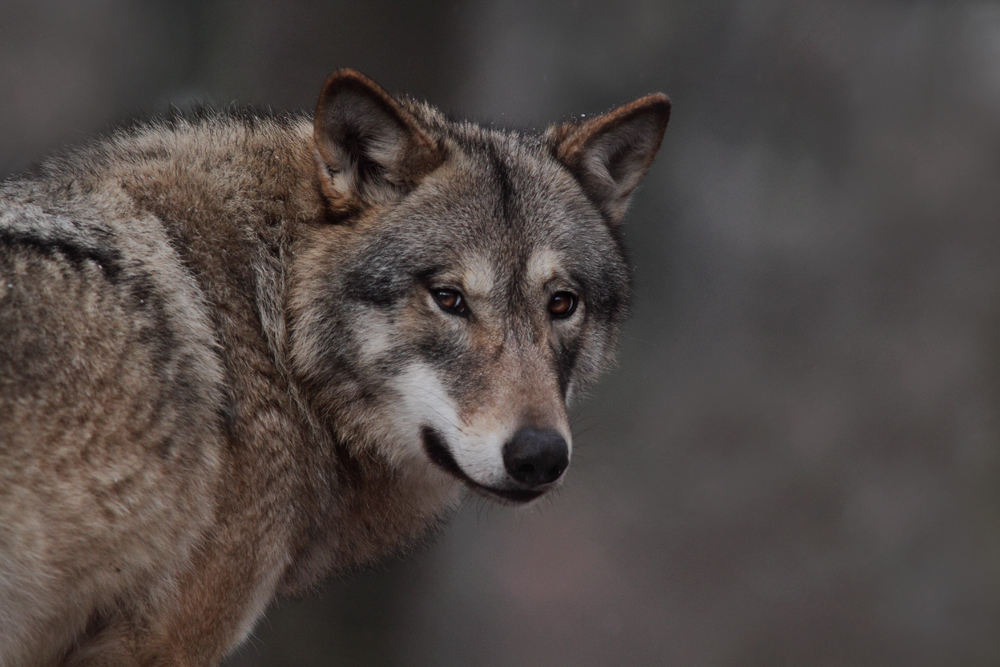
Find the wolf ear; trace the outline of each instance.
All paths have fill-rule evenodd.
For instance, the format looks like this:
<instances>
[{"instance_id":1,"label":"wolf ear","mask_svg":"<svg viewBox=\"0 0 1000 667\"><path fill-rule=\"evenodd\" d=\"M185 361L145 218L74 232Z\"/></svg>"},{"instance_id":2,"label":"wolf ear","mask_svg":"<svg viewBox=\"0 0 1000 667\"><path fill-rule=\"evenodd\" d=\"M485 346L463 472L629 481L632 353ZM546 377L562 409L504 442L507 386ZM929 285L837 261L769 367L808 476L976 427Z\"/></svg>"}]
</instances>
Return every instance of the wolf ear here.
<instances>
[{"instance_id":1,"label":"wolf ear","mask_svg":"<svg viewBox=\"0 0 1000 667\"><path fill-rule=\"evenodd\" d=\"M629 197L642 178L659 149L670 114L671 104L664 94L651 94L599 116L583 121L572 121L550 127L543 137L551 144L555 156L578 178L585 191L606 217L612 227L620 224L628 203Z\"/></svg>"},{"instance_id":2,"label":"wolf ear","mask_svg":"<svg viewBox=\"0 0 1000 667\"><path fill-rule=\"evenodd\" d=\"M354 70L342 69L334 73L327 79L319 98L314 120L314 138L320 183L333 211L346 214L374 204L392 200L413 186L419 178L439 166L443 158L443 150L411 114L372 81Z\"/></svg>"}]
</instances>

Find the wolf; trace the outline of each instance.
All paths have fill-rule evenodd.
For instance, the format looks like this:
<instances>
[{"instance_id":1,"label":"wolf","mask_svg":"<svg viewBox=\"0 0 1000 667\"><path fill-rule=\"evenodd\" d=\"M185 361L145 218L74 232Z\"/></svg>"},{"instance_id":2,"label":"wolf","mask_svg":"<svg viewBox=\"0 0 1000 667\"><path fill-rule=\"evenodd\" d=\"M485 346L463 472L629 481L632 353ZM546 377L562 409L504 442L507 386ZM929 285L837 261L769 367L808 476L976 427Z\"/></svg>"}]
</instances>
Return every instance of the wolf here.
<instances>
[{"instance_id":1,"label":"wolf","mask_svg":"<svg viewBox=\"0 0 1000 667\"><path fill-rule=\"evenodd\" d=\"M145 122L43 163L32 173L0 184L0 665L215 665L245 638L275 596L292 595L423 540L470 492L508 504L527 504L559 485L573 451L565 406L611 364L632 288L619 226L631 195L659 149L671 107L665 95L648 95L603 114L553 125L542 134L520 133L453 120L425 103L390 95L361 73L341 69L325 82L314 115L264 115L243 111L204 111Z\"/></svg>"}]
</instances>

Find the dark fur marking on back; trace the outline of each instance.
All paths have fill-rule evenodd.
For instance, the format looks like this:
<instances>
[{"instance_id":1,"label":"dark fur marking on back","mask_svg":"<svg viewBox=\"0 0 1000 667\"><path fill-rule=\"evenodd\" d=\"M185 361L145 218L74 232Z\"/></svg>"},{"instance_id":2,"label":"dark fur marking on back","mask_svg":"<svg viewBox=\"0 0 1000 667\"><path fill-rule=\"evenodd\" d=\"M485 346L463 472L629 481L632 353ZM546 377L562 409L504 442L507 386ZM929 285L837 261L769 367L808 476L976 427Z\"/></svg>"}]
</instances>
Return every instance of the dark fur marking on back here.
<instances>
[{"instance_id":1,"label":"dark fur marking on back","mask_svg":"<svg viewBox=\"0 0 1000 667\"><path fill-rule=\"evenodd\" d=\"M59 236L45 237L11 229L0 228L0 243L12 246L18 246L31 249L46 255L58 254L65 258L68 262L78 269L82 269L85 262L90 261L95 263L101 268L109 281L116 282L121 272L120 260L122 255L114 248L103 248L81 244L73 239Z\"/></svg>"},{"instance_id":2,"label":"dark fur marking on back","mask_svg":"<svg viewBox=\"0 0 1000 667\"><path fill-rule=\"evenodd\" d=\"M145 317L137 318L136 338L146 346L149 351L153 374L162 380L163 392L159 394L150 407L152 414L159 415L168 405L179 408L180 421L185 423L190 412L203 400L198 377L197 360L188 354L178 354L181 349L171 320L152 276L144 272L135 272L127 278L128 291L136 307ZM165 460L173 455L173 442L169 440L162 443L158 452Z\"/></svg>"}]
</instances>

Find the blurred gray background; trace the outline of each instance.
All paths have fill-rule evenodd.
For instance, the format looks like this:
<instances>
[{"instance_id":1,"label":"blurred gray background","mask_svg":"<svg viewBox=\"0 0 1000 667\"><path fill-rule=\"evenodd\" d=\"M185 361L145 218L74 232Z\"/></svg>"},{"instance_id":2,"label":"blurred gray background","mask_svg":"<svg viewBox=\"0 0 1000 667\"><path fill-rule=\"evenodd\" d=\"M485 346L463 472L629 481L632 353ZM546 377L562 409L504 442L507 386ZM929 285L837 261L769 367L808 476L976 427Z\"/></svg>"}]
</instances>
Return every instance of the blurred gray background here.
<instances>
[{"instance_id":1,"label":"blurred gray background","mask_svg":"<svg viewBox=\"0 0 1000 667\"><path fill-rule=\"evenodd\" d=\"M563 493L537 507L514 511L471 500L435 543L415 554L273 608L229 667L339 665L461 666L466 665L1000 665L1000 3L982 2L618 0L614 3L478 0L467 2L2 0L0 9L0 175L24 169L47 153L105 130L133 115L203 101L309 110L327 73L343 65L360 69L392 91L414 94L461 116L525 129L608 108L654 90L671 95L675 109L660 156L637 195L625 227L636 265L638 296L618 367L573 413L578 447Z\"/></svg>"}]
</instances>

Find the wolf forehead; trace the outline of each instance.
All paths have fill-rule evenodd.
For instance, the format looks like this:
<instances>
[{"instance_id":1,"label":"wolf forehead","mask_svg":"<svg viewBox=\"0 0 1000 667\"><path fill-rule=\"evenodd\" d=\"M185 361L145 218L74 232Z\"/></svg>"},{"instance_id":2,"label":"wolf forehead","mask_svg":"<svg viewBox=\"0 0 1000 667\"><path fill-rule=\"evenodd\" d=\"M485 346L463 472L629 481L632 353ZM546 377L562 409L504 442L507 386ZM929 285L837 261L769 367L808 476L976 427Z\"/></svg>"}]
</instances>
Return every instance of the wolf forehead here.
<instances>
[{"instance_id":1,"label":"wolf forehead","mask_svg":"<svg viewBox=\"0 0 1000 667\"><path fill-rule=\"evenodd\" d=\"M428 124L441 134L448 149L444 163L397 205L383 212L375 229L368 230L345 271L347 296L375 305L390 306L406 295L415 278L429 280L478 266L488 270L493 296L515 298L529 280L560 278L584 293L590 314L610 319L624 318L631 290L626 253L618 227L609 225L572 176L552 155L550 147L538 136L491 129L467 123L445 124L434 111L420 105L421 114L434 120Z\"/></svg>"}]
</instances>

